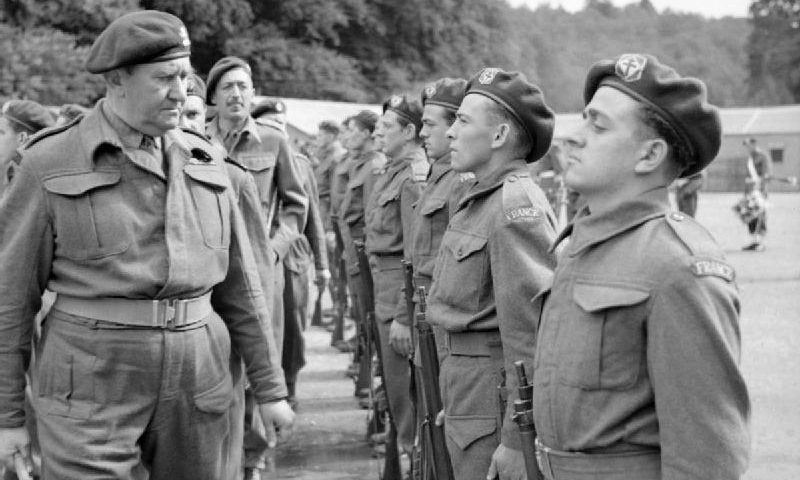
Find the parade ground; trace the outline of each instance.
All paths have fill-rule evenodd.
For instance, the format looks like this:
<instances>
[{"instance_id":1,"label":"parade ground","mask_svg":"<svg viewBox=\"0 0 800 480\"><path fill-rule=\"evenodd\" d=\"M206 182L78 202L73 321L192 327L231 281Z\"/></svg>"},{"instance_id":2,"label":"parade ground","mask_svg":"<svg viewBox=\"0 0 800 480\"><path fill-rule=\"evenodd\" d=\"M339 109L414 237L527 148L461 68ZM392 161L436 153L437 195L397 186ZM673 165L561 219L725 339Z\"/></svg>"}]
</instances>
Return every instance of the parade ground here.
<instances>
[{"instance_id":1,"label":"parade ground","mask_svg":"<svg viewBox=\"0 0 800 480\"><path fill-rule=\"evenodd\" d=\"M769 199L768 230L765 252L743 252L740 248L750 242L746 229L730 209L740 195L706 193L701 196L697 219L714 233L736 271L741 297L742 366L750 390L752 409L752 452L750 468L745 476L746 480L788 480L800 478L800 339L800 194L772 194ZM358 408L353 392L353 382L343 374L351 355L340 353L329 346L329 333L320 327L307 330L308 364L301 373L298 388L299 409L294 437L271 453L269 469L263 478L280 479L378 479L379 460L371 458L371 450L364 440L367 411Z\"/></svg>"}]
</instances>

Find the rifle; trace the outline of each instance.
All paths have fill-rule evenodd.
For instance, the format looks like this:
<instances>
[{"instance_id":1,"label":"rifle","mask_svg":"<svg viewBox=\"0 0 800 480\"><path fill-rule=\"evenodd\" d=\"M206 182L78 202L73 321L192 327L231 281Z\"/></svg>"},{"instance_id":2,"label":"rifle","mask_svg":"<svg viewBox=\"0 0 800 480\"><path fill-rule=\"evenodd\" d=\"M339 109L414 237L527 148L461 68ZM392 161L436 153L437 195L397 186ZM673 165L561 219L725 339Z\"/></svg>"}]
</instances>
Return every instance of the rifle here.
<instances>
[{"instance_id":1,"label":"rifle","mask_svg":"<svg viewBox=\"0 0 800 480\"><path fill-rule=\"evenodd\" d=\"M539 468L536 457L535 440L536 434L532 411L533 407L532 401L533 391L533 385L529 383L525 370L524 364L521 360L514 363L518 380L518 388L519 398L514 401L514 413L512 417L519 428L526 471L528 480L543 480L543 476Z\"/></svg>"},{"instance_id":2,"label":"rifle","mask_svg":"<svg viewBox=\"0 0 800 480\"><path fill-rule=\"evenodd\" d=\"M336 313L334 320L334 329L331 336L331 345L344 341L344 318L347 305L347 274L345 261L343 257L344 249L344 245L340 227L338 221L338 217L331 215L331 222L335 238L334 259L336 263L336 278L332 279L334 287L332 290L334 294L333 300Z\"/></svg>"},{"instance_id":3,"label":"rifle","mask_svg":"<svg viewBox=\"0 0 800 480\"><path fill-rule=\"evenodd\" d=\"M381 355L380 342L375 340L378 335L374 335L375 319L374 284L364 243L359 241L354 241L356 251L358 259L360 277L362 285L360 297L362 301L363 322L367 338L367 350L361 354L366 356L366 360L371 366L372 354L372 345L376 348L379 356ZM380 478L391 480L398 480L402 478L397 440L396 429L391 422L386 422L391 425L386 436L384 464L383 474ZM370 378L370 401L372 408L376 410L373 415L373 424L377 423L380 414L377 410L373 388L373 383ZM385 377L381 368L380 375L385 385Z\"/></svg>"},{"instance_id":4,"label":"rifle","mask_svg":"<svg viewBox=\"0 0 800 480\"><path fill-rule=\"evenodd\" d=\"M430 451L432 451L432 467L435 480L453 480L454 476L450 459L446 445L443 428L435 424L436 415L443 409L439 383L439 362L436 343L432 327L426 317L426 289L422 286L417 289L419 300L419 311L416 317L416 325L418 332L418 345L421 363L423 397L425 405L425 419L423 423L430 439Z\"/></svg>"}]
</instances>

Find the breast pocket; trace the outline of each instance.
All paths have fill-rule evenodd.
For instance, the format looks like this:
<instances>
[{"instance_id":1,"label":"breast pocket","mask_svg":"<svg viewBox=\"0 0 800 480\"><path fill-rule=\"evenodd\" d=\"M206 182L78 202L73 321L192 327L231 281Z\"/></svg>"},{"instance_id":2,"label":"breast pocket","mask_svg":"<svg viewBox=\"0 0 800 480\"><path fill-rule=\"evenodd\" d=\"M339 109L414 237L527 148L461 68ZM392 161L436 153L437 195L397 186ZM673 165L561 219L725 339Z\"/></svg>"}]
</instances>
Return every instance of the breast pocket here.
<instances>
[{"instance_id":1,"label":"breast pocket","mask_svg":"<svg viewBox=\"0 0 800 480\"><path fill-rule=\"evenodd\" d=\"M442 267L438 270L437 286L438 294L445 302L471 312L477 311L479 307L482 293L488 290L489 286L487 241L486 237L459 231L451 230L446 233L442 243L441 256Z\"/></svg>"},{"instance_id":2,"label":"breast pocket","mask_svg":"<svg viewBox=\"0 0 800 480\"><path fill-rule=\"evenodd\" d=\"M433 254L434 238L437 232L444 232L447 227L449 218L444 207L447 203L447 199L440 197L434 197L432 198L426 198L422 204L417 207L427 226L426 231L421 231L417 232L417 242L414 246L419 249L419 253L426 254Z\"/></svg>"},{"instance_id":3,"label":"breast pocket","mask_svg":"<svg viewBox=\"0 0 800 480\"><path fill-rule=\"evenodd\" d=\"M49 192L54 216L56 255L80 261L97 259L121 253L128 249L130 242L130 235L124 220L124 198L119 184L121 177L120 170L73 173L48 178L43 183L45 190Z\"/></svg>"},{"instance_id":4,"label":"breast pocket","mask_svg":"<svg viewBox=\"0 0 800 480\"><path fill-rule=\"evenodd\" d=\"M379 220L379 226L376 233L385 234L392 234L396 230L401 228L400 220L399 189L385 192L379 196L376 202L376 213Z\"/></svg>"},{"instance_id":5,"label":"breast pocket","mask_svg":"<svg viewBox=\"0 0 800 480\"><path fill-rule=\"evenodd\" d=\"M230 242L230 201L227 190L228 180L224 173L210 166L196 165L189 165L184 166L184 171L188 179L189 186L198 222L205 243L208 247L216 249L228 249Z\"/></svg>"},{"instance_id":6,"label":"breast pocket","mask_svg":"<svg viewBox=\"0 0 800 480\"><path fill-rule=\"evenodd\" d=\"M559 320L562 324L559 342L570 350L561 364L561 382L587 390L610 389L627 389L634 385L645 368L645 323L647 303L649 292L645 287L633 286L624 286L599 282L588 283L577 281L573 287L572 298L576 307L573 314Z\"/></svg>"}]
</instances>

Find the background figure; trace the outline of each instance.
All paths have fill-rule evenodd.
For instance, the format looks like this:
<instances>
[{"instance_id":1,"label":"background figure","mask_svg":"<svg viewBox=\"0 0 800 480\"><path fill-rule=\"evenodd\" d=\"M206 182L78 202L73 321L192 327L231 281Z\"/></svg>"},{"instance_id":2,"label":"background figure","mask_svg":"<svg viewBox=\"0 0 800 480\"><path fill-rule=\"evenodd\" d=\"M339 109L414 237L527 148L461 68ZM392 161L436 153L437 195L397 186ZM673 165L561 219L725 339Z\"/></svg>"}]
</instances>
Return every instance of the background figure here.
<instances>
[{"instance_id":1,"label":"background figure","mask_svg":"<svg viewBox=\"0 0 800 480\"><path fill-rule=\"evenodd\" d=\"M678 210L692 217L696 214L699 198L699 194L705 182L705 171L700 171L686 178L681 178L676 180L676 198Z\"/></svg>"},{"instance_id":2,"label":"background figure","mask_svg":"<svg viewBox=\"0 0 800 480\"><path fill-rule=\"evenodd\" d=\"M21 157L18 150L25 142L29 136L44 128L55 125L54 119L47 109L36 102L29 100L9 100L3 107L0 116L0 176L0 198L4 191L13 178L15 169L19 164Z\"/></svg>"},{"instance_id":3,"label":"background figure","mask_svg":"<svg viewBox=\"0 0 800 480\"><path fill-rule=\"evenodd\" d=\"M747 179L751 182L753 187L759 190L764 200L768 199L768 183L772 177L772 162L771 157L760 148L755 138L749 138L743 142L749 154L746 161ZM748 222L749 229L751 236L751 243L743 247L742 250L747 251L762 251L766 248L763 243L763 239L767 232L767 210L765 201L762 210L758 216L758 220L751 229ZM746 185L746 192L749 187Z\"/></svg>"},{"instance_id":4,"label":"background figure","mask_svg":"<svg viewBox=\"0 0 800 480\"><path fill-rule=\"evenodd\" d=\"M758 183L748 177L745 182L745 188L744 197L733 206L734 210L743 222L747 226L749 234L753 237L754 241L751 245L746 246L743 250L750 251L764 251L765 247L759 240L766 231L765 223L766 209L766 200L759 187Z\"/></svg>"}]
</instances>

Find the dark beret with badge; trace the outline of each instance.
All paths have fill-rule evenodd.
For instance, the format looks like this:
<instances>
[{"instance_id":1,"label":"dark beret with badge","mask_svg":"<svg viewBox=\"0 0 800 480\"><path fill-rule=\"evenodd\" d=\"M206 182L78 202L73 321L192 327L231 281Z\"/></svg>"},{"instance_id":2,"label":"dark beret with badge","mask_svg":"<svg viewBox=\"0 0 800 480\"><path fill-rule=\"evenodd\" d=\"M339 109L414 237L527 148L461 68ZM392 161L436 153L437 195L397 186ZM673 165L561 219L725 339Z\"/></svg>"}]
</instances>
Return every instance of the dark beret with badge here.
<instances>
[{"instance_id":1,"label":"dark beret with badge","mask_svg":"<svg viewBox=\"0 0 800 480\"><path fill-rule=\"evenodd\" d=\"M191 43L186 28L180 19L168 13L154 10L146 10L126 14L113 21L97 38L91 48L86 63L86 68L89 72L98 74L110 71L120 67L165 61L189 56Z\"/></svg>"},{"instance_id":2,"label":"dark beret with badge","mask_svg":"<svg viewBox=\"0 0 800 480\"><path fill-rule=\"evenodd\" d=\"M457 111L466 93L467 80L459 78L450 78L446 77L428 85L423 89L421 100L423 106L427 104L437 105L453 111Z\"/></svg>"},{"instance_id":3,"label":"dark beret with badge","mask_svg":"<svg viewBox=\"0 0 800 480\"><path fill-rule=\"evenodd\" d=\"M252 76L252 72L251 68L247 62L239 57L231 56L227 56L217 61L211 68L207 77L207 90L206 103L209 105L213 105L213 98L217 85L224 74L233 69L239 68L245 71L250 76Z\"/></svg>"},{"instance_id":4,"label":"dark beret with badge","mask_svg":"<svg viewBox=\"0 0 800 480\"><path fill-rule=\"evenodd\" d=\"M532 143L532 148L526 158L527 163L532 163L544 156L550 148L554 128L555 116L552 110L546 105L542 91L535 85L529 82L521 72L509 72L496 68L484 68L468 81L466 94L480 94L494 101L510 113L525 131Z\"/></svg>"},{"instance_id":5,"label":"dark beret with badge","mask_svg":"<svg viewBox=\"0 0 800 480\"><path fill-rule=\"evenodd\" d=\"M691 176L704 168L716 157L721 145L721 122L718 108L708 103L706 85L699 79L682 76L670 67L663 64L654 56L643 54L624 54L617 58L598 62L590 68L584 88L584 100L588 105L598 88L605 86L617 89L650 108L673 129L688 151L691 162L681 174L681 177Z\"/></svg>"},{"instance_id":6,"label":"dark beret with badge","mask_svg":"<svg viewBox=\"0 0 800 480\"><path fill-rule=\"evenodd\" d=\"M55 124L55 120L52 114L44 107L35 101L27 100L9 100L3 107L2 114L12 125L15 131L21 132L34 133L47 127L51 127Z\"/></svg>"},{"instance_id":7,"label":"dark beret with badge","mask_svg":"<svg viewBox=\"0 0 800 480\"><path fill-rule=\"evenodd\" d=\"M414 125L418 134L422 127L422 105L416 101L403 94L404 95L393 95L383 103L382 112L391 111L408 122Z\"/></svg>"},{"instance_id":8,"label":"dark beret with badge","mask_svg":"<svg viewBox=\"0 0 800 480\"><path fill-rule=\"evenodd\" d=\"M202 98L205 102L206 94L206 85L202 78L196 73L192 73L188 78L187 87L187 95L196 96Z\"/></svg>"},{"instance_id":9,"label":"dark beret with badge","mask_svg":"<svg viewBox=\"0 0 800 480\"><path fill-rule=\"evenodd\" d=\"M257 118L263 115L272 114L286 114L286 107L283 101L276 99L266 99L254 107L251 112L252 118Z\"/></svg>"}]
</instances>

